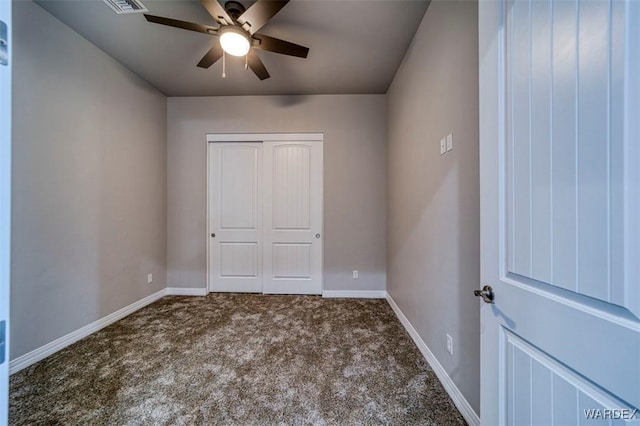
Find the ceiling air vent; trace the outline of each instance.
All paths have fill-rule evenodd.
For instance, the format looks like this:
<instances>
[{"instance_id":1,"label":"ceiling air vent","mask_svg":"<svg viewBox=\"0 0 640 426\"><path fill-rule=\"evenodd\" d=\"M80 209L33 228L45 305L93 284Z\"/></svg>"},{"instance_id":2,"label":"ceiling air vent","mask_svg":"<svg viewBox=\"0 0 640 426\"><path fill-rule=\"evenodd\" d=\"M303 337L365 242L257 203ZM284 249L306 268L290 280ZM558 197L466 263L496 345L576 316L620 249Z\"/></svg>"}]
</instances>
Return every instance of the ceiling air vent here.
<instances>
[{"instance_id":1,"label":"ceiling air vent","mask_svg":"<svg viewBox=\"0 0 640 426\"><path fill-rule=\"evenodd\" d=\"M136 0L103 0L104 4L105 3L118 14L138 13L143 12L147 12L148 10L143 4Z\"/></svg>"}]
</instances>

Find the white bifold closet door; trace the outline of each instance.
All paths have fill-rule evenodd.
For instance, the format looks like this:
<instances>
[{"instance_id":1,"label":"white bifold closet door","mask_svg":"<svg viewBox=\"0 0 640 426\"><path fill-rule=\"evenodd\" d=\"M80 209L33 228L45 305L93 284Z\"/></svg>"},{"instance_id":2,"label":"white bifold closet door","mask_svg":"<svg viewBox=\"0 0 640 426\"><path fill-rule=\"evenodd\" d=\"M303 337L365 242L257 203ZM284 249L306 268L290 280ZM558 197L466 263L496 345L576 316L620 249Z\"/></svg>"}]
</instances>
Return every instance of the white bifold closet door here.
<instances>
[{"instance_id":1,"label":"white bifold closet door","mask_svg":"<svg viewBox=\"0 0 640 426\"><path fill-rule=\"evenodd\" d=\"M209 260L210 290L224 292L256 292L286 294L322 294L322 143L301 141L270 142L260 143L213 143L210 151L210 198L209 215L210 241Z\"/></svg>"}]
</instances>

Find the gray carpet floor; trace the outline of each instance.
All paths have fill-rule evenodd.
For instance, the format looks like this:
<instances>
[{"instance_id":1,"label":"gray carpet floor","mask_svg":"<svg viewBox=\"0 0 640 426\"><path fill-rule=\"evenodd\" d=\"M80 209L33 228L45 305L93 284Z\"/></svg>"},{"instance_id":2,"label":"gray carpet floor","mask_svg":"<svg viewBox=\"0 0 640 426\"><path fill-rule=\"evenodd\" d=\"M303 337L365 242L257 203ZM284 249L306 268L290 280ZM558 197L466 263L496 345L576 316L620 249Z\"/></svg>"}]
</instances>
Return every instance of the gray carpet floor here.
<instances>
[{"instance_id":1,"label":"gray carpet floor","mask_svg":"<svg viewBox=\"0 0 640 426\"><path fill-rule=\"evenodd\" d=\"M405 425L465 425L464 421L432 371L385 300L325 299L319 297L212 294L206 297L166 297L12 376L10 382L10 425L69 425L80 424L103 425L202 425L225 424L252 425L339 425L382 424Z\"/></svg>"}]
</instances>

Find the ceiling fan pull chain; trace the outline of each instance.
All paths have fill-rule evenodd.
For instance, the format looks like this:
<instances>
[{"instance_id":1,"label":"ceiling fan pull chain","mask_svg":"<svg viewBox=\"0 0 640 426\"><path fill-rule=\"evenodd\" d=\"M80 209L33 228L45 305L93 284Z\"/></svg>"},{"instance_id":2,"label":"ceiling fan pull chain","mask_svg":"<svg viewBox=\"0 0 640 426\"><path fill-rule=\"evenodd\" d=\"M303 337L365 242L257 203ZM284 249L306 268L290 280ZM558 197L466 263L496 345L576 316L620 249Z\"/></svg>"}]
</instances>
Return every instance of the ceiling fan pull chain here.
<instances>
[{"instance_id":1,"label":"ceiling fan pull chain","mask_svg":"<svg viewBox=\"0 0 640 426\"><path fill-rule=\"evenodd\" d=\"M226 54L223 49L223 65L222 78L226 78Z\"/></svg>"}]
</instances>

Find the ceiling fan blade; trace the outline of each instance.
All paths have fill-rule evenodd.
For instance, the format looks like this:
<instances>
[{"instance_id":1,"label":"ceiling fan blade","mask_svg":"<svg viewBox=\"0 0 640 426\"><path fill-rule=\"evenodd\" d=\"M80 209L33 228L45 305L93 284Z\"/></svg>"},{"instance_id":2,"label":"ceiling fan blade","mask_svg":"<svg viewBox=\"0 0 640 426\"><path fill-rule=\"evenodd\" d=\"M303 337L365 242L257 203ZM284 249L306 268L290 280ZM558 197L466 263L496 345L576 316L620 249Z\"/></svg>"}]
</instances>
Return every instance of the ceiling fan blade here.
<instances>
[{"instance_id":1,"label":"ceiling fan blade","mask_svg":"<svg viewBox=\"0 0 640 426\"><path fill-rule=\"evenodd\" d=\"M233 21L226 12L220 3L216 0L200 0L201 3L206 9L213 18L217 22L221 25L233 25Z\"/></svg>"},{"instance_id":2,"label":"ceiling fan blade","mask_svg":"<svg viewBox=\"0 0 640 426\"><path fill-rule=\"evenodd\" d=\"M250 50L247 57L248 63L249 68L257 75L260 80L264 80L270 78L270 76L263 63L256 52L254 50Z\"/></svg>"},{"instance_id":3,"label":"ceiling fan blade","mask_svg":"<svg viewBox=\"0 0 640 426\"><path fill-rule=\"evenodd\" d=\"M250 28L246 29L252 34L256 33L261 28L289 2L289 0L257 0L254 4L247 9L236 21L241 25L249 24Z\"/></svg>"},{"instance_id":4,"label":"ceiling fan blade","mask_svg":"<svg viewBox=\"0 0 640 426\"><path fill-rule=\"evenodd\" d=\"M260 44L254 44L254 47L260 49L276 53L297 57L306 58L309 52L309 48L286 41L260 34L255 34L252 38L259 40Z\"/></svg>"},{"instance_id":5,"label":"ceiling fan blade","mask_svg":"<svg viewBox=\"0 0 640 426\"><path fill-rule=\"evenodd\" d=\"M203 68L208 68L221 58L223 55L223 51L219 43L216 42L209 50L200 61L196 66Z\"/></svg>"},{"instance_id":6,"label":"ceiling fan blade","mask_svg":"<svg viewBox=\"0 0 640 426\"><path fill-rule=\"evenodd\" d=\"M218 35L218 30L213 27L190 22L183 21L167 18L147 14L143 14L148 22L160 24L172 27L188 30L202 33L210 35Z\"/></svg>"}]
</instances>

